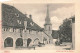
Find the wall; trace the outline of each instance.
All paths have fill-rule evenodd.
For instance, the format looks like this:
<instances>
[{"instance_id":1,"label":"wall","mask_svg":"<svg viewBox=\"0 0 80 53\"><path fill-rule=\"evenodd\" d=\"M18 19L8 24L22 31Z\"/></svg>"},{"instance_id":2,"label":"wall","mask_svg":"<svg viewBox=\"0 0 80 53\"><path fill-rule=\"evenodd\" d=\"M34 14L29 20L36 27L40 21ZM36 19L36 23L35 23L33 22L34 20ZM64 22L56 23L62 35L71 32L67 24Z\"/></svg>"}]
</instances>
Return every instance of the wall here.
<instances>
[{"instance_id":1,"label":"wall","mask_svg":"<svg viewBox=\"0 0 80 53\"><path fill-rule=\"evenodd\" d=\"M27 47L27 41L29 37L31 40L32 40L30 44L30 46L34 45L34 40L37 39L38 39L40 43L44 43L43 42L44 37L48 40L44 41L45 44L49 43L49 38L44 32L40 31L35 31L33 30L29 32L29 30L23 30L22 33L22 37L20 35L20 29L16 29L13 33L13 28L11 32L11 30L5 31L4 32L4 27L2 30L2 37L3 43L2 47L4 50L4 42L6 38L11 37L13 40L13 47L9 48L11 49L15 49L16 45L16 41L18 38L22 38L23 39L23 47ZM7 48L8 50L8 47Z\"/></svg>"}]
</instances>

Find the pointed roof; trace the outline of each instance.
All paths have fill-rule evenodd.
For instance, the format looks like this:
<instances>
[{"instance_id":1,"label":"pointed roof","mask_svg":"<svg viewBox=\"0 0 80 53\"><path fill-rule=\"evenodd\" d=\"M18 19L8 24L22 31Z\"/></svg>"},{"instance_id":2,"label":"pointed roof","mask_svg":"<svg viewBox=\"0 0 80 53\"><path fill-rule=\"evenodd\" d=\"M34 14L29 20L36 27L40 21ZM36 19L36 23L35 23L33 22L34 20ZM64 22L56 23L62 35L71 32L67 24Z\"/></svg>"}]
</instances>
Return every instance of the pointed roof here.
<instances>
[{"instance_id":1,"label":"pointed roof","mask_svg":"<svg viewBox=\"0 0 80 53\"><path fill-rule=\"evenodd\" d=\"M49 11L49 5L47 5L47 9L45 21L45 25L48 24L52 24L50 22Z\"/></svg>"}]
</instances>

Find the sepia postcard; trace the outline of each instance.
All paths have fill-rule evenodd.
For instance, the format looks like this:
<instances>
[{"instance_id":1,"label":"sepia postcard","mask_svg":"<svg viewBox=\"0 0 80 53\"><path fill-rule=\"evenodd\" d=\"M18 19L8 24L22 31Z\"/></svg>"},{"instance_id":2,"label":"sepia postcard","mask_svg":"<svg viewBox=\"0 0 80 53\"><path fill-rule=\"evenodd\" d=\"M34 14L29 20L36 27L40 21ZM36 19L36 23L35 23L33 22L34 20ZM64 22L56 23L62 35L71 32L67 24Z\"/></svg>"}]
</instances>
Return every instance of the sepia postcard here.
<instances>
[{"instance_id":1,"label":"sepia postcard","mask_svg":"<svg viewBox=\"0 0 80 53\"><path fill-rule=\"evenodd\" d=\"M72 1L65 1L67 0L63 1L64 0L60 1L54 1L54 0L52 1L46 0L38 2L40 1L27 1L29 0L22 1L24 0L16 1L12 1L14 0L5 2L1 2L0 7L1 11L0 9L0 18L1 16L0 21L0 51L1 51L0 53L79 53L80 51L80 37L79 33L80 29L79 30L80 22L79 24L80 20L79 16L80 12L79 1L77 0L78 1L73 0L75 1L70 0Z\"/></svg>"}]
</instances>

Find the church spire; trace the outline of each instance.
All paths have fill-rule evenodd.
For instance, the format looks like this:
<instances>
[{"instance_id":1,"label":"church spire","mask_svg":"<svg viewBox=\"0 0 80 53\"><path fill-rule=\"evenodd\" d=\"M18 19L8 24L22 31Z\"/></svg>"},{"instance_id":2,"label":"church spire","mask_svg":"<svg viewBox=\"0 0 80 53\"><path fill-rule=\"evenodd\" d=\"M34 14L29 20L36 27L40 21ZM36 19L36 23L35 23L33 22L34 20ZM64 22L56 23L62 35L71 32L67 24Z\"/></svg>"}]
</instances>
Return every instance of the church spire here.
<instances>
[{"instance_id":1,"label":"church spire","mask_svg":"<svg viewBox=\"0 0 80 53\"><path fill-rule=\"evenodd\" d=\"M49 5L47 5L47 11L46 18L49 18Z\"/></svg>"},{"instance_id":2,"label":"church spire","mask_svg":"<svg viewBox=\"0 0 80 53\"><path fill-rule=\"evenodd\" d=\"M45 21L45 24L52 24L50 22L49 11L49 5L47 5L47 9Z\"/></svg>"},{"instance_id":3,"label":"church spire","mask_svg":"<svg viewBox=\"0 0 80 53\"><path fill-rule=\"evenodd\" d=\"M51 37L52 33L52 25L50 21L49 12L49 5L47 5L47 9L46 12L47 10L46 15L45 21L44 28L45 33L49 36L49 43L50 43L54 42L52 40L52 35Z\"/></svg>"}]
</instances>

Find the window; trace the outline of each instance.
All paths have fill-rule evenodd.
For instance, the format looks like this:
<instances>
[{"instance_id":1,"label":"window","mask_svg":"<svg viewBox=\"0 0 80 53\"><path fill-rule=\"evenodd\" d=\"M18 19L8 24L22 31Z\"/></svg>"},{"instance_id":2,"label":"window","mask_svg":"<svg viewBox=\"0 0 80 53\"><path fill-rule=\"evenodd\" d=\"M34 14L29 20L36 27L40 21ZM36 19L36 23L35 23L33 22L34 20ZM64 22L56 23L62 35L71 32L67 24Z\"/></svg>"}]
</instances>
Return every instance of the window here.
<instances>
[{"instance_id":1,"label":"window","mask_svg":"<svg viewBox=\"0 0 80 53\"><path fill-rule=\"evenodd\" d=\"M13 28L10 28L10 32L13 32Z\"/></svg>"},{"instance_id":2,"label":"window","mask_svg":"<svg viewBox=\"0 0 80 53\"><path fill-rule=\"evenodd\" d=\"M17 14L17 17L19 17L19 14Z\"/></svg>"},{"instance_id":3,"label":"window","mask_svg":"<svg viewBox=\"0 0 80 53\"><path fill-rule=\"evenodd\" d=\"M5 32L5 28L3 28L4 30Z\"/></svg>"},{"instance_id":4,"label":"window","mask_svg":"<svg viewBox=\"0 0 80 53\"><path fill-rule=\"evenodd\" d=\"M29 23L32 25L30 26L34 26L34 23L33 22Z\"/></svg>"},{"instance_id":5,"label":"window","mask_svg":"<svg viewBox=\"0 0 80 53\"><path fill-rule=\"evenodd\" d=\"M50 25L49 27L49 32L50 30Z\"/></svg>"},{"instance_id":6,"label":"window","mask_svg":"<svg viewBox=\"0 0 80 53\"><path fill-rule=\"evenodd\" d=\"M18 24L21 24L21 21L19 20L17 20Z\"/></svg>"},{"instance_id":7,"label":"window","mask_svg":"<svg viewBox=\"0 0 80 53\"><path fill-rule=\"evenodd\" d=\"M16 29L14 29L14 32L16 32Z\"/></svg>"}]
</instances>

